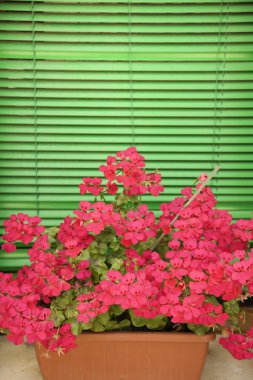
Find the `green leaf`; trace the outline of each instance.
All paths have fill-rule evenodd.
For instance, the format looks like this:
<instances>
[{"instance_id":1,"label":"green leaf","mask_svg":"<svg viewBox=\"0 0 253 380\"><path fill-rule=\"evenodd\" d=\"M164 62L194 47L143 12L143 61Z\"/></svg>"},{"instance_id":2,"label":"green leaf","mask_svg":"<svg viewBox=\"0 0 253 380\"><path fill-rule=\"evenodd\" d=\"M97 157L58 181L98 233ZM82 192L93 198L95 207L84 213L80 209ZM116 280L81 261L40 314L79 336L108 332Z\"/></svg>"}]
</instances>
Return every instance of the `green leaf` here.
<instances>
[{"instance_id":1,"label":"green leaf","mask_svg":"<svg viewBox=\"0 0 253 380\"><path fill-rule=\"evenodd\" d=\"M231 315L230 315L228 324L233 326L234 327L238 328L239 324L238 315L233 314Z\"/></svg>"},{"instance_id":2,"label":"green leaf","mask_svg":"<svg viewBox=\"0 0 253 380\"><path fill-rule=\"evenodd\" d=\"M126 195L124 194L120 194L116 196L116 205L119 206L126 205L128 203L129 199L130 198Z\"/></svg>"},{"instance_id":3,"label":"green leaf","mask_svg":"<svg viewBox=\"0 0 253 380\"><path fill-rule=\"evenodd\" d=\"M228 263L230 264L231 264L231 265L237 262L240 262L240 259L236 257Z\"/></svg>"},{"instance_id":4,"label":"green leaf","mask_svg":"<svg viewBox=\"0 0 253 380\"><path fill-rule=\"evenodd\" d=\"M106 313L102 314L101 314L96 317L93 321L93 324L91 330L96 332L100 332L105 331L105 327L109 320L110 319L109 312Z\"/></svg>"},{"instance_id":5,"label":"green leaf","mask_svg":"<svg viewBox=\"0 0 253 380\"><path fill-rule=\"evenodd\" d=\"M90 330L92 328L93 322L91 321L87 323L81 323L80 326L82 330L87 331L85 330Z\"/></svg>"},{"instance_id":6,"label":"green leaf","mask_svg":"<svg viewBox=\"0 0 253 380\"><path fill-rule=\"evenodd\" d=\"M55 299L55 303L56 303L58 308L62 310L64 310L70 302L72 300L67 297L60 297Z\"/></svg>"},{"instance_id":7,"label":"green leaf","mask_svg":"<svg viewBox=\"0 0 253 380\"><path fill-rule=\"evenodd\" d=\"M108 270L107 265L103 262L99 260L96 260L96 262L93 262L91 265L92 270L93 270L99 274L103 274Z\"/></svg>"},{"instance_id":8,"label":"green leaf","mask_svg":"<svg viewBox=\"0 0 253 380\"><path fill-rule=\"evenodd\" d=\"M141 251L147 250L149 249L153 246L156 239L154 238L149 238L146 242L140 243L141 249ZM165 248L166 253L168 249L166 245Z\"/></svg>"},{"instance_id":9,"label":"green leaf","mask_svg":"<svg viewBox=\"0 0 253 380\"><path fill-rule=\"evenodd\" d=\"M121 209L120 212L121 217L125 218L127 213L124 209Z\"/></svg>"},{"instance_id":10,"label":"green leaf","mask_svg":"<svg viewBox=\"0 0 253 380\"><path fill-rule=\"evenodd\" d=\"M78 314L77 310L73 307L67 307L64 313L64 314L68 320L69 319L77 316Z\"/></svg>"},{"instance_id":11,"label":"green leaf","mask_svg":"<svg viewBox=\"0 0 253 380\"><path fill-rule=\"evenodd\" d=\"M120 249L120 245L116 242L114 242L110 244L110 248L114 251L116 252L116 251Z\"/></svg>"},{"instance_id":12,"label":"green leaf","mask_svg":"<svg viewBox=\"0 0 253 380\"><path fill-rule=\"evenodd\" d=\"M148 320L142 317L139 317L135 315L132 309L130 309L129 312L131 318L132 324L136 327L142 327L146 325L146 322Z\"/></svg>"},{"instance_id":13,"label":"green leaf","mask_svg":"<svg viewBox=\"0 0 253 380\"><path fill-rule=\"evenodd\" d=\"M105 327L105 330L109 331L114 330L115 330L119 329L119 325L117 321L110 320L110 322L109 320Z\"/></svg>"},{"instance_id":14,"label":"green leaf","mask_svg":"<svg viewBox=\"0 0 253 380\"><path fill-rule=\"evenodd\" d=\"M66 318L65 317L62 311L58 310L53 310L51 313L50 319L53 320L55 327L57 327L61 326L61 325Z\"/></svg>"},{"instance_id":15,"label":"green leaf","mask_svg":"<svg viewBox=\"0 0 253 380\"><path fill-rule=\"evenodd\" d=\"M105 330L109 330L107 331L114 330L122 330L129 327L131 324L131 322L129 320L125 319L118 323L117 321L113 320L109 320L105 327Z\"/></svg>"},{"instance_id":16,"label":"green leaf","mask_svg":"<svg viewBox=\"0 0 253 380\"><path fill-rule=\"evenodd\" d=\"M197 335L200 336L204 335L208 332L210 331L210 327L209 327L202 325L188 324L187 327Z\"/></svg>"},{"instance_id":17,"label":"green leaf","mask_svg":"<svg viewBox=\"0 0 253 380\"><path fill-rule=\"evenodd\" d=\"M98 247L92 247L90 248L91 256L92 257L97 257L99 255L99 251Z\"/></svg>"},{"instance_id":18,"label":"green leaf","mask_svg":"<svg viewBox=\"0 0 253 380\"><path fill-rule=\"evenodd\" d=\"M120 306L116 305L112 305L110 308L109 313L110 316L117 316L121 315L124 311Z\"/></svg>"},{"instance_id":19,"label":"green leaf","mask_svg":"<svg viewBox=\"0 0 253 380\"><path fill-rule=\"evenodd\" d=\"M120 320L119 325L120 329L123 329L128 327L132 324L131 323L128 319L125 319L121 321Z\"/></svg>"},{"instance_id":20,"label":"green leaf","mask_svg":"<svg viewBox=\"0 0 253 380\"><path fill-rule=\"evenodd\" d=\"M103 243L100 243L99 246L99 254L102 255L103 255L107 252L108 248L107 244Z\"/></svg>"},{"instance_id":21,"label":"green leaf","mask_svg":"<svg viewBox=\"0 0 253 380\"><path fill-rule=\"evenodd\" d=\"M98 322L105 326L108 322L110 318L109 312L106 312L106 313L98 315L98 317L96 318Z\"/></svg>"},{"instance_id":22,"label":"green leaf","mask_svg":"<svg viewBox=\"0 0 253 380\"><path fill-rule=\"evenodd\" d=\"M147 319L146 325L148 329L153 330L161 329L165 327L167 323L167 317L162 315L160 316L156 316L155 318L151 319Z\"/></svg>"},{"instance_id":23,"label":"green leaf","mask_svg":"<svg viewBox=\"0 0 253 380\"><path fill-rule=\"evenodd\" d=\"M58 235L59 229L58 227L52 227L48 229L48 233L49 237L56 237L57 233Z\"/></svg>"},{"instance_id":24,"label":"green leaf","mask_svg":"<svg viewBox=\"0 0 253 380\"><path fill-rule=\"evenodd\" d=\"M56 239L53 237L49 235L48 240L50 244L52 244L56 242Z\"/></svg>"},{"instance_id":25,"label":"green leaf","mask_svg":"<svg viewBox=\"0 0 253 380\"><path fill-rule=\"evenodd\" d=\"M95 332L101 332L105 331L105 327L100 323L98 322L100 321L94 320L91 330Z\"/></svg>"},{"instance_id":26,"label":"green leaf","mask_svg":"<svg viewBox=\"0 0 253 380\"><path fill-rule=\"evenodd\" d=\"M82 328L81 324L76 321L75 321L71 323L71 332L75 335L77 336L81 334Z\"/></svg>"},{"instance_id":27,"label":"green leaf","mask_svg":"<svg viewBox=\"0 0 253 380\"><path fill-rule=\"evenodd\" d=\"M240 310L240 308L239 304L236 300L232 300L227 302L226 303L225 301L223 305L224 309L225 312L231 315L232 314L238 314Z\"/></svg>"},{"instance_id":28,"label":"green leaf","mask_svg":"<svg viewBox=\"0 0 253 380\"><path fill-rule=\"evenodd\" d=\"M132 324L136 327L141 327L146 326L148 329L153 330L157 330L162 329L166 326L167 322L167 317L162 315L156 317L152 319L148 319L143 317L139 317L134 314L133 310L129 310L129 313L131 318Z\"/></svg>"},{"instance_id":29,"label":"green leaf","mask_svg":"<svg viewBox=\"0 0 253 380\"><path fill-rule=\"evenodd\" d=\"M212 304L216 306L220 305L219 304L219 303L216 298L217 297L215 297L212 295L208 295L205 297L206 301L207 301Z\"/></svg>"},{"instance_id":30,"label":"green leaf","mask_svg":"<svg viewBox=\"0 0 253 380\"><path fill-rule=\"evenodd\" d=\"M121 259L115 258L117 259L113 259L111 262L111 268L109 269L118 270L122 269L123 265L123 260Z\"/></svg>"},{"instance_id":31,"label":"green leaf","mask_svg":"<svg viewBox=\"0 0 253 380\"><path fill-rule=\"evenodd\" d=\"M95 284L99 283L100 277L96 270L93 270L91 267L92 279L93 283Z\"/></svg>"},{"instance_id":32,"label":"green leaf","mask_svg":"<svg viewBox=\"0 0 253 380\"><path fill-rule=\"evenodd\" d=\"M77 256L78 262L79 262L83 260L87 260L90 261L90 252L88 248L82 251L81 252L78 256L78 258Z\"/></svg>"},{"instance_id":33,"label":"green leaf","mask_svg":"<svg viewBox=\"0 0 253 380\"><path fill-rule=\"evenodd\" d=\"M98 238L99 240L100 241L106 243L110 243L114 241L115 237L115 233L111 233L113 232L111 230L107 228L108 229L106 229L100 234Z\"/></svg>"}]
</instances>

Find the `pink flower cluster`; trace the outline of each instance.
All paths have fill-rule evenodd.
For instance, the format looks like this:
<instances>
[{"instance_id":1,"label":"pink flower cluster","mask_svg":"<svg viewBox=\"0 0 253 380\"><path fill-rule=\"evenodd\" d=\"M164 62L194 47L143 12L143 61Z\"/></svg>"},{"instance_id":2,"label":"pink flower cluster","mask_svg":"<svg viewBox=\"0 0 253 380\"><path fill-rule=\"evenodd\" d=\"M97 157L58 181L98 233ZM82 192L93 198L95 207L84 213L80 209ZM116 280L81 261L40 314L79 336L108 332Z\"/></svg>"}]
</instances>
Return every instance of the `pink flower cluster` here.
<instances>
[{"instance_id":1,"label":"pink flower cluster","mask_svg":"<svg viewBox=\"0 0 253 380\"><path fill-rule=\"evenodd\" d=\"M127 247L138 244L140 242L144 242L148 240L146 239L152 238L156 236L158 226L156 225L156 221L154 213L148 210L148 208L146 205L142 205L135 211L132 210L127 212L126 218L121 218L122 229L120 231L121 236L122 234L121 244Z\"/></svg>"},{"instance_id":2,"label":"pink flower cluster","mask_svg":"<svg viewBox=\"0 0 253 380\"><path fill-rule=\"evenodd\" d=\"M41 297L36 291L34 291L32 283L27 278L27 273L28 269L27 267L22 270L20 270L18 275L15 279L9 274L1 274L0 279L0 326L4 329L8 329L9 332L7 338L15 344L22 344L24 340L25 335L28 343L32 343L37 340L46 339L48 333L53 327L53 322L48 319L50 315L50 309L39 306L37 304Z\"/></svg>"},{"instance_id":3,"label":"pink flower cluster","mask_svg":"<svg viewBox=\"0 0 253 380\"><path fill-rule=\"evenodd\" d=\"M160 184L161 180L161 175L155 172L153 173L147 173L144 168L145 166L144 157L138 153L135 147L131 147L127 149L116 153L116 156L108 156L106 163L106 165L102 165L98 168L104 175L104 176L108 181L103 187L101 178L96 177L92 179L88 177L83 178L83 183L79 185L81 195L89 192L96 196L104 191L110 194L116 194L118 190L118 185L122 184L124 189L124 193L130 196L140 195L149 193L157 197L165 188Z\"/></svg>"},{"instance_id":4,"label":"pink flower cluster","mask_svg":"<svg viewBox=\"0 0 253 380\"><path fill-rule=\"evenodd\" d=\"M77 217L74 222L70 222L72 230L76 226L83 231L84 242L87 242L87 235L90 240L90 233L97 235L101 233L106 227L113 227L117 236L121 239L121 244L128 247L139 242L144 242L149 238L155 237L157 232L158 226L153 212L149 211L147 205L142 205L136 210L132 210L127 213L126 217L121 216L121 213L115 212L112 204L107 205L103 202L96 202L92 204L89 202L83 201L79 203L80 209L74 210L74 213ZM78 242L78 238L76 236L71 239L72 248L75 252L74 256L68 252L74 258L83 249ZM70 244L68 238L70 234L66 233L62 234L61 231L66 227L64 223L58 237L67 246Z\"/></svg>"},{"instance_id":5,"label":"pink flower cluster","mask_svg":"<svg viewBox=\"0 0 253 380\"><path fill-rule=\"evenodd\" d=\"M159 220L164 221L171 220L179 211L180 217L175 223L169 244L169 248L163 261L157 252L145 251L140 255L135 249L126 249L127 260L124 265L126 273L119 271L108 271L107 279L102 281L95 287L90 300L92 304L92 315L89 306L89 295L85 296L85 307L80 297L78 309L80 313L80 319L87 322L92 318L108 310L111 305L118 305L124 310L132 309L136 316L141 316L145 318L153 318L159 315L165 315L171 319L173 323L203 325L213 328L219 326L225 326L229 321L230 315L223 309L223 302L234 300L243 300L252 293L253 263L253 250L247 251L247 241L253 238L252 227L252 221L243 224L241 220L231 225L231 217L227 211L214 209L216 201L210 189L206 187L196 198L190 206L182 210L185 198L178 198L170 203L161 205L163 213ZM131 211L126 215L131 227L120 242L128 247L141 241L145 241L145 235L139 235L140 221L145 214L144 210L140 213ZM191 191L187 188L182 191L186 198L191 197ZM155 224L153 214L151 218L153 228Z\"/></svg>"},{"instance_id":6,"label":"pink flower cluster","mask_svg":"<svg viewBox=\"0 0 253 380\"><path fill-rule=\"evenodd\" d=\"M71 349L76 347L76 339L75 335L71 332L71 325L68 323L66 323L57 329L55 328L51 329L48 334L45 338L40 340L40 341L44 346L48 348L49 351L57 351L59 355L60 354L66 353Z\"/></svg>"},{"instance_id":7,"label":"pink flower cluster","mask_svg":"<svg viewBox=\"0 0 253 380\"><path fill-rule=\"evenodd\" d=\"M125 275L118 271L110 270L107 274L107 279L100 282L95 289L91 296L85 294L85 304L83 304L83 296L78 297L79 303L78 309L80 313L80 320L88 322L92 318L107 311L111 305L118 305L124 310L132 309L136 315L146 318L153 318L160 315L165 315L171 318L173 323L186 323L203 324L213 328L218 324L224 326L230 315L224 312L221 304L215 305L206 300L205 295L197 293L188 286L186 275L178 277L174 270L177 265L174 261L175 267L165 260L162 260L157 252L146 251L140 256L133 248L126 251L128 258L125 263L126 271ZM195 273L191 274L195 279L197 284Z\"/></svg>"},{"instance_id":8,"label":"pink flower cluster","mask_svg":"<svg viewBox=\"0 0 253 380\"><path fill-rule=\"evenodd\" d=\"M101 184L102 180L101 179L97 177L93 178L88 177L84 177L83 179L83 183L79 185L80 193L81 194L85 194L88 192L94 195L95 196L99 195L103 190L104 188Z\"/></svg>"},{"instance_id":9,"label":"pink flower cluster","mask_svg":"<svg viewBox=\"0 0 253 380\"><path fill-rule=\"evenodd\" d=\"M16 245L11 243L16 241L20 241L26 245L33 241L34 237L37 237L43 233L45 229L43 226L38 226L41 220L38 216L30 217L26 214L20 213L16 215L11 215L9 220L5 220L3 224L5 229L5 233L1 238L7 242L2 244L2 249L8 252L12 252L16 250Z\"/></svg>"},{"instance_id":10,"label":"pink flower cluster","mask_svg":"<svg viewBox=\"0 0 253 380\"><path fill-rule=\"evenodd\" d=\"M253 357L253 326L251 329L247 331L245 335L241 334L235 333L230 332L227 338L223 337L219 338L219 342L224 348L228 349L233 356L234 357L239 360L246 359L252 359Z\"/></svg>"},{"instance_id":11,"label":"pink flower cluster","mask_svg":"<svg viewBox=\"0 0 253 380\"><path fill-rule=\"evenodd\" d=\"M27 270L27 277L31 284L32 288L36 290L41 297L44 303L50 303L52 297L56 297L71 288L70 280L75 279L81 280L85 282L90 280L91 273L89 269L90 263L86 260L82 260L77 263L71 261L73 258L73 252L69 253L69 249L65 250L59 250L55 253L50 251L50 245L48 241L48 235L43 235L37 239L32 248L28 252L32 265Z\"/></svg>"},{"instance_id":12,"label":"pink flower cluster","mask_svg":"<svg viewBox=\"0 0 253 380\"><path fill-rule=\"evenodd\" d=\"M18 271L16 278L9 274L0 273L0 328L8 330L7 338L15 344L22 344L25 338L29 344L37 341L41 342L48 350L62 352L68 352L74 345L75 336L70 332L70 327L65 324L59 329L54 329L54 322L50 319L51 311L49 307L54 298L69 290L73 286L80 287L79 280L83 284L90 280L91 273L89 269L90 264L87 260L83 260L76 264L71 264L66 256L62 255L60 250L57 254L51 252L47 234L38 237L33 246L28 252L32 263L30 267L25 266ZM70 282L73 278L73 284Z\"/></svg>"},{"instance_id":13,"label":"pink flower cluster","mask_svg":"<svg viewBox=\"0 0 253 380\"><path fill-rule=\"evenodd\" d=\"M58 253L62 256L74 258L78 256L82 250L86 249L94 239L93 236L89 235L87 230L83 222L80 218L72 218L68 216L64 220L64 222L60 225L60 229L58 233L57 238L63 245L64 248Z\"/></svg>"},{"instance_id":14,"label":"pink flower cluster","mask_svg":"<svg viewBox=\"0 0 253 380\"><path fill-rule=\"evenodd\" d=\"M121 219L120 213L115 212L112 204L108 204L108 205L103 202L95 202L94 204L84 201L79 203L80 210L74 210L74 214L77 215L76 223L84 228L88 233L92 233L96 235L100 234L104 230L106 226L114 226L117 228L118 223Z\"/></svg>"},{"instance_id":15,"label":"pink flower cluster","mask_svg":"<svg viewBox=\"0 0 253 380\"><path fill-rule=\"evenodd\" d=\"M91 292L91 293L79 295L77 299L80 303L78 304L77 309L79 311L79 315L77 316L77 320L80 322L87 323L92 319L96 317L97 315L106 313L108 311L109 307L102 302L96 297L98 295L95 293Z\"/></svg>"}]
</instances>

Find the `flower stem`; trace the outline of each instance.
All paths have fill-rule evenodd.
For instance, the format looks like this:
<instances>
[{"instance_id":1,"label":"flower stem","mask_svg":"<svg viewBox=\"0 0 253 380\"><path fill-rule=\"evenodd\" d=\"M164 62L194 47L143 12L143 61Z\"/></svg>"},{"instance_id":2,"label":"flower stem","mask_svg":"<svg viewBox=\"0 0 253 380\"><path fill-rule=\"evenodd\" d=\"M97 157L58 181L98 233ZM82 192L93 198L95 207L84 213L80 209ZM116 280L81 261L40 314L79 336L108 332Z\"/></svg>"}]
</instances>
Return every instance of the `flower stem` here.
<instances>
[{"instance_id":1,"label":"flower stem","mask_svg":"<svg viewBox=\"0 0 253 380\"><path fill-rule=\"evenodd\" d=\"M171 222L171 227L176 222L180 215L181 211L191 204L192 202L202 190L210 181L217 173L221 167L222 166L217 166L211 173L203 183L198 187L196 191L192 196L184 205L177 215L174 218ZM151 247L151 251L153 251L157 245L161 242L165 235L165 233L162 233L159 238L155 241L154 245Z\"/></svg>"}]
</instances>

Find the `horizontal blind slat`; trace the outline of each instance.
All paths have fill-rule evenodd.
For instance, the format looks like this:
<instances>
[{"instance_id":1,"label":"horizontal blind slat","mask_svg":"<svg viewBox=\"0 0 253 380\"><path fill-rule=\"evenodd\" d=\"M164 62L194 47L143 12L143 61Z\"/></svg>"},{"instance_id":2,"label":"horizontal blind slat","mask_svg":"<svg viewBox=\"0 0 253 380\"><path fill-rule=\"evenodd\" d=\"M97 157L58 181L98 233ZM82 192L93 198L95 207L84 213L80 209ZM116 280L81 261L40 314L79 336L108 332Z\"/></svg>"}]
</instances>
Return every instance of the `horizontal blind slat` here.
<instances>
[{"instance_id":1,"label":"horizontal blind slat","mask_svg":"<svg viewBox=\"0 0 253 380\"><path fill-rule=\"evenodd\" d=\"M80 14L66 14L59 12L55 13L44 13L34 12L34 22L40 22L55 23L59 22L63 23L78 23L76 22L87 24L101 23L112 24L119 23L128 24L128 13L119 13L115 14L111 13L93 13L92 16L86 13ZM217 24L220 22L219 7L217 7L217 11L215 14L201 13L201 18L197 12L197 14L191 13L173 14L172 18L170 14L138 14L135 13L131 14L131 23L133 24L137 23L144 24L175 24L173 23L188 24L195 23L199 24L206 23L213 23ZM11 12L5 11L0 14L0 20L5 21L13 21L13 14L15 14L15 21L31 21L31 17L30 12ZM229 16L229 23L248 23L252 21L252 14L249 12L245 13L231 13ZM225 23L225 18L221 19L221 23Z\"/></svg>"},{"instance_id":2,"label":"horizontal blind slat","mask_svg":"<svg viewBox=\"0 0 253 380\"><path fill-rule=\"evenodd\" d=\"M116 34L115 32L107 33L98 33L90 31L90 33L75 33L71 32L67 33L63 26L63 33L48 33L35 31L34 40L36 44L44 42L50 43L55 46L55 42L60 43L66 43L71 44L75 43L82 48L87 44L91 47L95 43L102 47L102 42L108 49L115 45L120 43L123 44L128 44L128 34L124 33ZM164 45L171 44L179 44L199 45L209 43L211 48L216 48L212 45L215 44L217 49L217 33L213 33L210 31L206 33L202 30L197 31L190 33L183 33L179 34L177 30L173 30L169 33L157 34L154 39L154 34L147 33L137 34L133 33L131 39L132 45L137 44L136 49L141 44L145 46L153 45L160 48ZM244 32L237 26L233 33L228 34L222 33L220 38L224 41L225 37L228 44L235 44L240 49L240 44L253 43L253 37L251 33ZM27 41L31 42L33 38L29 30L25 33L22 32L24 25L22 24L19 28L16 24L16 28L20 32L3 31L0 35L0 41L8 41L23 42ZM8 30L1 23L0 28L2 30Z\"/></svg>"},{"instance_id":3,"label":"horizontal blind slat","mask_svg":"<svg viewBox=\"0 0 253 380\"><path fill-rule=\"evenodd\" d=\"M107 13L129 13L129 8L128 3L119 2L114 5L109 2L101 5L99 1L94 5L88 2L82 4L77 2L73 8L73 2L69 4L56 4L44 2L39 2L41 3L34 2L34 12L53 13L65 13L69 14L74 13L98 13L102 14ZM139 13L137 14L145 13L150 14L162 14L166 13L175 14L181 13L185 14L194 13L218 13L220 9L220 4L208 1L208 3L200 4L188 4L186 2L183 8L181 4L175 5L171 3L162 5L155 2L151 5L144 2L141 4L131 3L131 14ZM23 2L10 2L1 4L1 10L8 11L15 11L28 12L31 10L30 5ZM249 3L239 3L235 4L231 3L229 7L229 13L248 13L253 12L253 5Z\"/></svg>"}]
</instances>

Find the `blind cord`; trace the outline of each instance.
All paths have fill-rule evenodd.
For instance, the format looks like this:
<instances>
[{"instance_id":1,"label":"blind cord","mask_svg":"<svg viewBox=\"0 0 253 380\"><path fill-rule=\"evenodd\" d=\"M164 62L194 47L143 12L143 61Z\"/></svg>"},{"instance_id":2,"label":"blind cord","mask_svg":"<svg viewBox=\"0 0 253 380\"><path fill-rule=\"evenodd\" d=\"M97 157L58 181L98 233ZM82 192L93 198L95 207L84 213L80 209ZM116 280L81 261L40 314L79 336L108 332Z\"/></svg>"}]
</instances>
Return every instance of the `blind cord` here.
<instances>
[{"instance_id":1,"label":"blind cord","mask_svg":"<svg viewBox=\"0 0 253 380\"><path fill-rule=\"evenodd\" d=\"M223 0L221 0L220 7L219 21L218 44L216 58L216 76L215 83L214 106L213 131L212 148L212 168L214 169L215 167L220 165L220 140L221 132L222 114L222 110L224 91L224 81L226 64L227 50L227 41L228 23L229 7L229 3L227 0L226 5L225 12L223 11L224 5ZM218 199L218 172L215 178L216 184L216 195ZM225 16L224 31L224 40L222 44L222 36L223 20ZM223 51L221 57L221 48L223 45Z\"/></svg>"},{"instance_id":2,"label":"blind cord","mask_svg":"<svg viewBox=\"0 0 253 380\"><path fill-rule=\"evenodd\" d=\"M32 39L33 61L33 85L34 113L34 142L35 164L35 183L36 205L36 214L39 215L39 197L38 176L38 141L37 120L37 86L36 79L37 75L36 64L36 53L35 32L35 18L34 1L32 1L31 4L32 26Z\"/></svg>"},{"instance_id":3,"label":"blind cord","mask_svg":"<svg viewBox=\"0 0 253 380\"><path fill-rule=\"evenodd\" d=\"M134 118L133 89L133 81L132 60L132 36L131 11L131 0L128 0L128 56L129 76L129 80L130 100L130 113L131 133L132 143L135 147L136 144L135 137L135 127Z\"/></svg>"}]
</instances>

